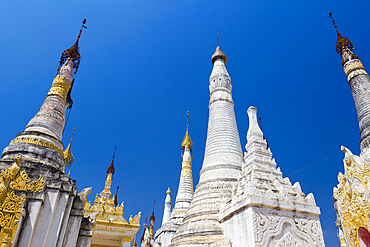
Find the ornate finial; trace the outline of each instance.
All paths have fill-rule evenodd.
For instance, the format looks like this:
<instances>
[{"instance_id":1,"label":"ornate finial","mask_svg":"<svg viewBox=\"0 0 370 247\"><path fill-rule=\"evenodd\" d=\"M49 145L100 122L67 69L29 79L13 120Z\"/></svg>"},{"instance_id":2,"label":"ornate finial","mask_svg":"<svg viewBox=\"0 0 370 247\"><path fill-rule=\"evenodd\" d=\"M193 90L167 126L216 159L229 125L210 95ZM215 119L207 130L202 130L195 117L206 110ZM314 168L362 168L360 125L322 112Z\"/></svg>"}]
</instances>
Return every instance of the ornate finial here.
<instances>
[{"instance_id":1,"label":"ornate finial","mask_svg":"<svg viewBox=\"0 0 370 247\"><path fill-rule=\"evenodd\" d=\"M192 149L193 145L191 139L189 135L189 120L190 120L189 116L189 112L187 110L187 128L185 136L182 143L181 150L182 150L181 152L183 155L183 150L184 152L186 146L189 146L190 151L192 152Z\"/></svg>"},{"instance_id":2,"label":"ornate finial","mask_svg":"<svg viewBox=\"0 0 370 247\"><path fill-rule=\"evenodd\" d=\"M80 39L83 28L88 28L84 25L86 24L86 19L84 19L83 22L83 24L80 30L79 34L75 43L72 47L64 51L60 59L60 64L57 70L59 71L61 67L65 62L68 58L72 59L73 63L73 67L75 70L74 74L76 74L80 63L81 57L79 49L79 39Z\"/></svg>"},{"instance_id":3,"label":"ornate finial","mask_svg":"<svg viewBox=\"0 0 370 247\"><path fill-rule=\"evenodd\" d=\"M153 210L152 214L150 218L151 223L153 221L154 223L155 219L154 213L155 205L155 200L154 198Z\"/></svg>"},{"instance_id":4,"label":"ornate finial","mask_svg":"<svg viewBox=\"0 0 370 247\"><path fill-rule=\"evenodd\" d=\"M115 194L114 204L116 208L118 204L117 193L118 195L119 185L117 185L116 196Z\"/></svg>"},{"instance_id":5,"label":"ornate finial","mask_svg":"<svg viewBox=\"0 0 370 247\"><path fill-rule=\"evenodd\" d=\"M166 194L170 195L171 193L170 187L168 187L168 191L167 189Z\"/></svg>"},{"instance_id":6,"label":"ornate finial","mask_svg":"<svg viewBox=\"0 0 370 247\"><path fill-rule=\"evenodd\" d=\"M115 171L114 165L114 161L116 149L116 145L115 147L115 150L114 151L111 165L107 168L107 174L110 173L113 175L114 175Z\"/></svg>"},{"instance_id":7,"label":"ornate finial","mask_svg":"<svg viewBox=\"0 0 370 247\"><path fill-rule=\"evenodd\" d=\"M73 130L70 140L70 141L66 149L63 153L63 154L65 161L65 168L68 167L69 167L69 171L68 176L70 173L70 169L73 162L74 157L73 156L72 152L71 151L71 144L74 134L76 128L74 126Z\"/></svg>"},{"instance_id":8,"label":"ornate finial","mask_svg":"<svg viewBox=\"0 0 370 247\"><path fill-rule=\"evenodd\" d=\"M218 45L214 54L213 54L211 59L213 64L214 64L214 62L218 59L222 59L224 62L225 65L227 62L227 58L225 54L225 53L222 52L219 46Z\"/></svg>"},{"instance_id":9,"label":"ornate finial","mask_svg":"<svg viewBox=\"0 0 370 247\"><path fill-rule=\"evenodd\" d=\"M219 47L219 33L217 33L217 44Z\"/></svg>"},{"instance_id":10,"label":"ornate finial","mask_svg":"<svg viewBox=\"0 0 370 247\"><path fill-rule=\"evenodd\" d=\"M22 156L20 153L18 153L15 158L15 161L18 166L19 166L20 162L21 162Z\"/></svg>"},{"instance_id":11,"label":"ornate finial","mask_svg":"<svg viewBox=\"0 0 370 247\"><path fill-rule=\"evenodd\" d=\"M347 46L353 53L354 49L352 42L347 38L342 36L339 32L337 28L337 25L333 18L332 14L333 13L329 12L329 18L331 18L334 26L336 30L337 34L337 39L336 50L339 55L342 55L342 48L343 46Z\"/></svg>"}]
</instances>

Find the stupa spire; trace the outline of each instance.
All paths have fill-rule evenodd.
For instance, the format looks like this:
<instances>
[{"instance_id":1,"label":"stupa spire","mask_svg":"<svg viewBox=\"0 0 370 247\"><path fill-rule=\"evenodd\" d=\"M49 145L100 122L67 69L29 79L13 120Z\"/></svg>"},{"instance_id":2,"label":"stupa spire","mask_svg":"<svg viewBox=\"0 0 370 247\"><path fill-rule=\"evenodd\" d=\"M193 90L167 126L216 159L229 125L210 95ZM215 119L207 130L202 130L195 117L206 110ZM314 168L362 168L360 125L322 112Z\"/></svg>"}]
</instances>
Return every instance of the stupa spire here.
<instances>
[{"instance_id":1,"label":"stupa spire","mask_svg":"<svg viewBox=\"0 0 370 247\"><path fill-rule=\"evenodd\" d=\"M166 190L166 194L164 210L162 221L162 226L168 222L170 217L171 211L171 191L169 186L167 192Z\"/></svg>"},{"instance_id":2,"label":"stupa spire","mask_svg":"<svg viewBox=\"0 0 370 247\"><path fill-rule=\"evenodd\" d=\"M182 222L186 213L189 208L191 201L193 197L193 187L192 164L192 150L193 144L190 137L189 132L189 112L187 112L187 124L185 136L181 145L182 167L179 184L174 207L171 213L171 199L169 193L170 192L168 189L166 199L164 212L162 224L161 228L156 231L155 237L156 241L161 243L161 246L165 247L169 245L177 229Z\"/></svg>"},{"instance_id":3,"label":"stupa spire","mask_svg":"<svg viewBox=\"0 0 370 247\"><path fill-rule=\"evenodd\" d=\"M182 156L183 160L182 163L182 167L179 184L178 190L177 192L175 204L171 214L170 221L172 221L176 224L180 224L184 216L190 205L191 201L193 197L193 188L192 165L192 150L193 144L190 138L189 131L189 112L187 112L187 126L186 133L184 139L182 143Z\"/></svg>"},{"instance_id":4,"label":"stupa spire","mask_svg":"<svg viewBox=\"0 0 370 247\"><path fill-rule=\"evenodd\" d=\"M338 38L336 48L337 53L341 56L342 60L342 65L352 92L352 93L356 107L359 123L360 132L361 138L361 155L370 158L370 89L370 81L369 76L364 67L359 57L354 54L354 50L352 42L347 38L342 37L337 29L337 25L334 20L330 11L329 16L332 20L337 33Z\"/></svg>"},{"instance_id":5,"label":"stupa spire","mask_svg":"<svg viewBox=\"0 0 370 247\"><path fill-rule=\"evenodd\" d=\"M112 162L108 168L107 169L107 175L105 183L105 186L103 190L100 194L101 197L111 198L112 196L111 190L110 190L114 173L115 173L114 163L114 159L116 150L116 145L115 148L113 155ZM117 190L118 192L118 188L117 186Z\"/></svg>"},{"instance_id":6,"label":"stupa spire","mask_svg":"<svg viewBox=\"0 0 370 247\"><path fill-rule=\"evenodd\" d=\"M153 209L152 216L151 214L150 221L149 232L152 240L153 238L154 240L154 235L153 237L154 231L155 215L154 216L155 205L155 201L154 199Z\"/></svg>"},{"instance_id":7,"label":"stupa spire","mask_svg":"<svg viewBox=\"0 0 370 247\"><path fill-rule=\"evenodd\" d=\"M231 93L232 89L230 77L225 66L227 59L226 55L221 50L218 45L212 57L213 69L209 81L210 98L209 105L209 117L206 147L199 183L196 187L192 201L182 223L177 230L173 238L170 246L226 246L231 243L223 235L223 230L218 218L219 208L231 195L232 189L240 174L243 160L241 146L234 113L234 105Z\"/></svg>"},{"instance_id":8,"label":"stupa spire","mask_svg":"<svg viewBox=\"0 0 370 247\"><path fill-rule=\"evenodd\" d=\"M35 158L44 161L57 168L63 170L66 163L63 152L64 147L61 141L65 122L65 111L72 103L70 96L70 92L73 82L73 70L77 71L81 58L78 45L82 30L85 27L86 19L85 19L75 44L70 48L63 52L57 74L47 95L45 100L37 114L30 120L25 129L25 131L18 134L3 151L2 158L9 158L14 157L18 152L27 157Z\"/></svg>"}]
</instances>

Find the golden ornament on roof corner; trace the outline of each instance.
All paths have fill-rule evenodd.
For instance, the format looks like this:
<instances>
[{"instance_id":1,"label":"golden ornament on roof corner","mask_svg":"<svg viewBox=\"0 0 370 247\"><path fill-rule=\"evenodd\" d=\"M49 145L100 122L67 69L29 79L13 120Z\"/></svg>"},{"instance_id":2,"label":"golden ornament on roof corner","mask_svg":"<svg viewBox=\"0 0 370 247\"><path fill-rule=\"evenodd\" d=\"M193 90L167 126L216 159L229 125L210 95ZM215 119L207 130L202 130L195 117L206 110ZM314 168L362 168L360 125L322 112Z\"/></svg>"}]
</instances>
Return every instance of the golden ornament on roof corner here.
<instances>
[{"instance_id":1,"label":"golden ornament on roof corner","mask_svg":"<svg viewBox=\"0 0 370 247\"><path fill-rule=\"evenodd\" d=\"M345 174L339 173L338 178L339 183L334 190L333 196L338 217L337 224L342 224L337 227L343 231L344 237L348 241L349 247L360 246L358 232L361 227L366 228L370 233L370 224L369 220L370 214L370 164L364 159L356 155L353 155L349 149L342 147L342 151L345 153L345 157L343 161L345 169Z\"/></svg>"},{"instance_id":2,"label":"golden ornament on roof corner","mask_svg":"<svg viewBox=\"0 0 370 247\"><path fill-rule=\"evenodd\" d=\"M20 196L14 195L13 189L16 190L38 192L42 190L45 183L43 178L41 175L37 181L32 181L24 170L20 171L19 166L21 160L21 156L22 155L18 154L15 159L15 163L10 167L4 169L0 174L0 243L0 247L5 246L12 246L12 242L14 238L17 231L19 221L23 213L24 213L23 204L25 200L25 195Z\"/></svg>"}]
</instances>

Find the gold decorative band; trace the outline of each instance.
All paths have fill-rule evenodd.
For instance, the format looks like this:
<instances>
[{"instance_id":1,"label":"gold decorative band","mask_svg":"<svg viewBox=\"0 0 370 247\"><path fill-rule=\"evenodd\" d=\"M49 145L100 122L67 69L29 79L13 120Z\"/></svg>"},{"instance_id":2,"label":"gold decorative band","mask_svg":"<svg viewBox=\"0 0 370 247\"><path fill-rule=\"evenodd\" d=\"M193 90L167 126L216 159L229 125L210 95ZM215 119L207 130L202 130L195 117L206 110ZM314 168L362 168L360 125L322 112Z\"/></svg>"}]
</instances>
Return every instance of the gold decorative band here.
<instances>
[{"instance_id":1,"label":"gold decorative band","mask_svg":"<svg viewBox=\"0 0 370 247\"><path fill-rule=\"evenodd\" d=\"M66 100L67 96L68 93L71 86L71 82L65 77L61 76L56 76L53 81L52 86L47 95L57 95Z\"/></svg>"},{"instance_id":2,"label":"gold decorative band","mask_svg":"<svg viewBox=\"0 0 370 247\"><path fill-rule=\"evenodd\" d=\"M367 73L363 66L362 62L358 60L353 60L355 61L351 61L344 67L344 71L347 76L348 81L349 81L354 77L362 74L367 75Z\"/></svg>"},{"instance_id":3,"label":"gold decorative band","mask_svg":"<svg viewBox=\"0 0 370 247\"><path fill-rule=\"evenodd\" d=\"M46 147L51 149L57 152L63 156L63 154L62 150L58 148L58 147L53 144L46 141L34 139L32 138L15 138L8 144L21 143L25 143L34 144Z\"/></svg>"},{"instance_id":4,"label":"gold decorative band","mask_svg":"<svg viewBox=\"0 0 370 247\"><path fill-rule=\"evenodd\" d=\"M358 70L354 70L348 74L347 78L349 82L353 77L354 77L358 75L364 74L362 75L368 75L365 69L356 69Z\"/></svg>"},{"instance_id":5,"label":"gold decorative band","mask_svg":"<svg viewBox=\"0 0 370 247\"><path fill-rule=\"evenodd\" d=\"M349 62L348 65L345 66L344 69L345 74L348 75L350 71L356 68L362 68L362 69L364 68L362 62L358 60L356 60Z\"/></svg>"}]
</instances>

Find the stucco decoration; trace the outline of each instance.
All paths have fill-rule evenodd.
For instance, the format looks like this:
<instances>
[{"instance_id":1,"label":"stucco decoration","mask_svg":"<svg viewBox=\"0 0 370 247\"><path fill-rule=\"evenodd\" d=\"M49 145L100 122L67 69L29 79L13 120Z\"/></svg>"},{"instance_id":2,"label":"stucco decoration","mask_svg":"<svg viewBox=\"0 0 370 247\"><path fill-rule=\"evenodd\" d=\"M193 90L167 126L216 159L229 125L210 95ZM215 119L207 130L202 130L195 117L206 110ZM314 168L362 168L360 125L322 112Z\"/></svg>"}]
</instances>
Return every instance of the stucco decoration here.
<instances>
[{"instance_id":1,"label":"stucco decoration","mask_svg":"<svg viewBox=\"0 0 370 247\"><path fill-rule=\"evenodd\" d=\"M333 198L335 201L335 209L337 213L337 220L338 234L341 243L347 243L347 246L360 246L358 231L360 227L365 227L369 232L370 228L369 216L370 218L370 192L369 188L370 184L370 163L365 159L353 154L350 150L342 146L341 148L345 155L343 162L344 164L345 174L339 173L338 178L339 184L334 189L333 194L334 194Z\"/></svg>"},{"instance_id":2,"label":"stucco decoration","mask_svg":"<svg viewBox=\"0 0 370 247\"><path fill-rule=\"evenodd\" d=\"M255 232L255 246L298 246L322 246L322 242L323 240L321 232L321 227L316 219L304 218L294 218L288 215L283 216L279 215L270 214L260 211L254 212L253 217Z\"/></svg>"}]
</instances>

